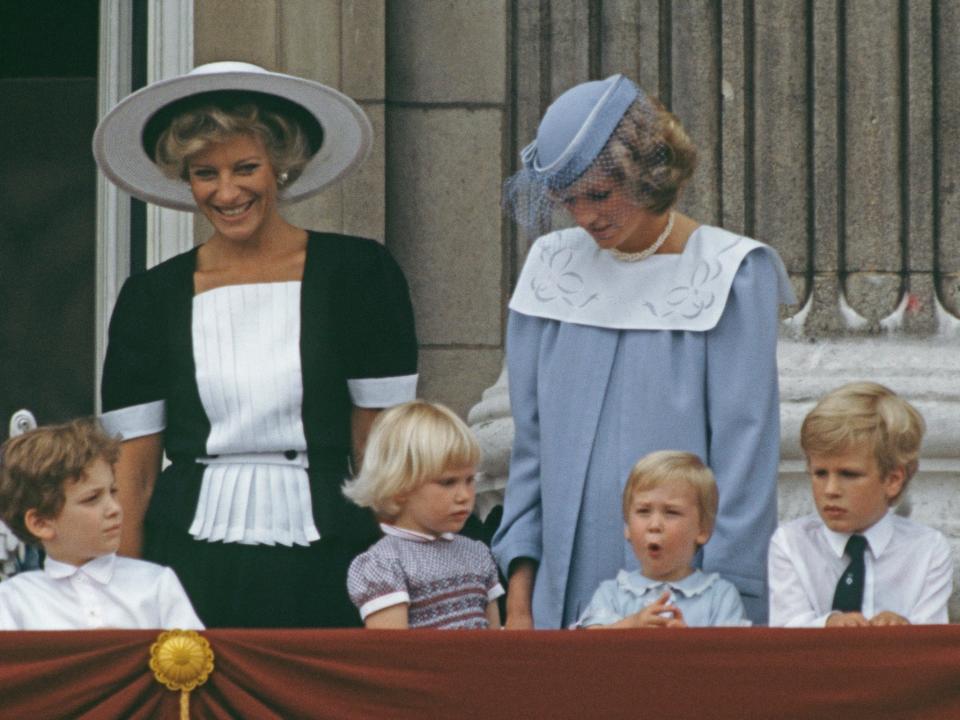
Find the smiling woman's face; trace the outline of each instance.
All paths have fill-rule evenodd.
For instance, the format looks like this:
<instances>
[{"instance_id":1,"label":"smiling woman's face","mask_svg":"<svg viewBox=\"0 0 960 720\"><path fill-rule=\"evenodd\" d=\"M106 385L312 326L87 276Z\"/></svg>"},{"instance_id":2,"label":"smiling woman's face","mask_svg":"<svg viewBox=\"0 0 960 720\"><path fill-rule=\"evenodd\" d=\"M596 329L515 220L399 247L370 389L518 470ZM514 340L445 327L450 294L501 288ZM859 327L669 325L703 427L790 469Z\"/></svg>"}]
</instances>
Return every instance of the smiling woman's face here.
<instances>
[{"instance_id":1,"label":"smiling woman's face","mask_svg":"<svg viewBox=\"0 0 960 720\"><path fill-rule=\"evenodd\" d=\"M213 144L188 160L188 178L192 194L199 208L215 228L217 234L230 241L245 242L256 238L262 230L277 215L277 182L265 146L260 138L246 134L233 136L224 142Z\"/></svg>"}]
</instances>

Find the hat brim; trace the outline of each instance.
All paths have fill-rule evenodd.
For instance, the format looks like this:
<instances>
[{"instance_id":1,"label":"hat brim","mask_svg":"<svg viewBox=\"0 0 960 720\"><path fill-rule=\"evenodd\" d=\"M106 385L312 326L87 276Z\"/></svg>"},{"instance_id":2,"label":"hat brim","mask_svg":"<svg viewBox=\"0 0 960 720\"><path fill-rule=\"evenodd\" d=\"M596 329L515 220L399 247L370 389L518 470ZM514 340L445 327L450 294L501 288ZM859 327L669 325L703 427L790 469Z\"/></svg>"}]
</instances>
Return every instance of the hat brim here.
<instances>
[{"instance_id":1,"label":"hat brim","mask_svg":"<svg viewBox=\"0 0 960 720\"><path fill-rule=\"evenodd\" d=\"M311 196L349 173L366 158L372 142L372 128L366 115L353 100L336 90L317 82L279 73L268 72L229 71L225 72L186 75L154 83L130 95L114 107L99 123L93 136L93 154L103 174L120 188L142 200L176 210L196 211L197 207L187 183L164 175L143 147L143 131L152 117L170 104L199 93L222 91L248 91L275 96L296 104L312 115L322 128L323 140L321 147L310 159L299 177L288 186L280 189L278 196L282 202L294 202Z\"/></svg>"}]
</instances>

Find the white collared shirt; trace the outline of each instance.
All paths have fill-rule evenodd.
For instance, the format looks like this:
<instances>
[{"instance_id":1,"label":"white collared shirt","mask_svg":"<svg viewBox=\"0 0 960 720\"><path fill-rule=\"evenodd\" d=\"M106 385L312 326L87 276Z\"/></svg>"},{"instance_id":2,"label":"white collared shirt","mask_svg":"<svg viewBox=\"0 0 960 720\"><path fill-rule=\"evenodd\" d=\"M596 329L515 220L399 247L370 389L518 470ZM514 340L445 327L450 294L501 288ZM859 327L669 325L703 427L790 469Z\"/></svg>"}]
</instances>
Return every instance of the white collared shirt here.
<instances>
[{"instance_id":1,"label":"white collared shirt","mask_svg":"<svg viewBox=\"0 0 960 720\"><path fill-rule=\"evenodd\" d=\"M108 554L90 561L79 567L47 557L44 569L21 573L0 584L0 630L76 630L109 628L132 629L204 629L177 577L172 569L144 561Z\"/></svg>"},{"instance_id":2,"label":"white collared shirt","mask_svg":"<svg viewBox=\"0 0 960 720\"><path fill-rule=\"evenodd\" d=\"M889 512L884 517L861 534L866 538L868 550L864 553L865 579L862 614L869 619L883 611L891 611L905 617L913 624L948 623L947 602L951 593L953 570L949 544L942 533ZM770 626L823 627L832 611L832 603L837 581L850 562L843 552L850 535L831 531L816 514L782 524L771 538L769 554Z\"/></svg>"}]
</instances>

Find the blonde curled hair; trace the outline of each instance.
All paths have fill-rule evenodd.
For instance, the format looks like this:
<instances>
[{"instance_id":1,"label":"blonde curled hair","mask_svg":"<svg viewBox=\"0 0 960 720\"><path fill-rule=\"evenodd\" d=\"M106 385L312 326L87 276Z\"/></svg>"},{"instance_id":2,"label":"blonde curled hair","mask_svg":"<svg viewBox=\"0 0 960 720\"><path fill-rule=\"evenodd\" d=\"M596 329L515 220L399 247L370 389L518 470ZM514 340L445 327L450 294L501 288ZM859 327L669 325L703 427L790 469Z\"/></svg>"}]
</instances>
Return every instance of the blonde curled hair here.
<instances>
[{"instance_id":1,"label":"blonde curled hair","mask_svg":"<svg viewBox=\"0 0 960 720\"><path fill-rule=\"evenodd\" d=\"M286 172L288 184L298 178L312 155L306 132L299 124L281 113L265 109L253 101L239 105L221 106L211 103L188 109L173 117L166 129L160 134L154 149L154 161L165 175L174 179L189 180L189 160L215 143L221 143L235 136L244 135L260 139L264 145L272 168L276 176Z\"/></svg>"},{"instance_id":2,"label":"blonde curled hair","mask_svg":"<svg viewBox=\"0 0 960 720\"><path fill-rule=\"evenodd\" d=\"M360 472L356 478L345 483L343 490L345 496L359 506L372 508L377 515L387 519L395 518L402 508L397 496L408 493L454 469L476 466L480 458L479 444L469 428L455 413L443 405L417 400L393 407L380 414L374 422L367 443Z\"/></svg>"}]
</instances>

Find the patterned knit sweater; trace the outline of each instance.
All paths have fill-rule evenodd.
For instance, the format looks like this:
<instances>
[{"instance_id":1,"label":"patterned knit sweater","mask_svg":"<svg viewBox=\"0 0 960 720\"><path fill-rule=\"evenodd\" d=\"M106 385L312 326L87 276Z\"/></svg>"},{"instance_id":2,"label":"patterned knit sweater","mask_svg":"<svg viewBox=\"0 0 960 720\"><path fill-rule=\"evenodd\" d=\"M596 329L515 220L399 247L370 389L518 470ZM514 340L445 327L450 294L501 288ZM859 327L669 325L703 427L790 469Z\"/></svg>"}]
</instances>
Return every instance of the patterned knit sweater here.
<instances>
[{"instance_id":1,"label":"patterned knit sweater","mask_svg":"<svg viewBox=\"0 0 960 720\"><path fill-rule=\"evenodd\" d=\"M354 559L349 570L347 584L351 599L364 619L377 611L403 603L409 603L408 620L410 628L467 629L488 627L486 608L489 603L504 594L491 553L483 543L457 535L447 534L434 538L391 526L381 525L386 535L366 552Z\"/></svg>"}]
</instances>

